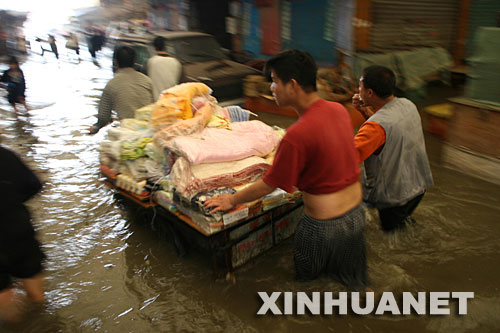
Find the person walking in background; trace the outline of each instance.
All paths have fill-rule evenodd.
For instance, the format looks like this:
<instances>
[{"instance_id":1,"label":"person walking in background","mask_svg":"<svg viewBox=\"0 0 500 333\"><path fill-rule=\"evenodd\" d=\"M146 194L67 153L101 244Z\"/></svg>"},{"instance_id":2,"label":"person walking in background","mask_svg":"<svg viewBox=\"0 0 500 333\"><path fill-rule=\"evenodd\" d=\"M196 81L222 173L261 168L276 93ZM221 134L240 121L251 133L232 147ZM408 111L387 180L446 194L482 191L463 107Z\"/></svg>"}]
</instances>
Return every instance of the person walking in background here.
<instances>
[{"instance_id":1,"label":"person walking in background","mask_svg":"<svg viewBox=\"0 0 500 333\"><path fill-rule=\"evenodd\" d=\"M93 28L89 28L88 31L87 42L89 53L90 53L93 60L94 61L96 61L96 54L97 42L97 38L94 32L94 30Z\"/></svg>"},{"instance_id":2,"label":"person walking in background","mask_svg":"<svg viewBox=\"0 0 500 333\"><path fill-rule=\"evenodd\" d=\"M87 39L88 49L94 63L94 64L98 64L97 61L97 52L101 49L105 42L105 38L104 34L105 33L94 27L90 27L88 30L88 35Z\"/></svg>"},{"instance_id":3,"label":"person walking in background","mask_svg":"<svg viewBox=\"0 0 500 333\"><path fill-rule=\"evenodd\" d=\"M49 36L48 41L51 48L51 50L55 55L58 60L59 58L58 50L57 48L56 41L54 36L49 34Z\"/></svg>"},{"instance_id":4,"label":"person walking in background","mask_svg":"<svg viewBox=\"0 0 500 333\"><path fill-rule=\"evenodd\" d=\"M3 74L0 80L3 84L0 85L4 88L7 89L8 93L7 97L8 101L12 106L15 112L19 112L15 104L20 103L22 104L27 112L29 109L25 100L25 93L26 87L24 75L15 56L11 56L9 59L9 68Z\"/></svg>"},{"instance_id":5,"label":"person walking in background","mask_svg":"<svg viewBox=\"0 0 500 333\"><path fill-rule=\"evenodd\" d=\"M0 192L4 194L0 203L0 319L12 321L20 320L20 310L16 308L18 294L14 289L12 283L14 278L20 281L29 299L37 304L44 301L44 289L43 262L45 256L41 249L40 244L35 237L35 232L31 223L31 217L29 211L24 203L40 191L42 185L36 176L21 160L17 155L0 145Z\"/></svg>"},{"instance_id":6,"label":"person walking in background","mask_svg":"<svg viewBox=\"0 0 500 333\"><path fill-rule=\"evenodd\" d=\"M153 94L155 99L158 99L162 91L180 83L182 72L182 65L176 58L169 56L165 50L165 39L158 35L153 42L156 53L156 55L147 60L145 72L153 80Z\"/></svg>"},{"instance_id":7,"label":"person walking in background","mask_svg":"<svg viewBox=\"0 0 500 333\"><path fill-rule=\"evenodd\" d=\"M71 50L74 50L77 55L79 55L79 45L77 35L73 33L69 33L65 47Z\"/></svg>"},{"instance_id":8,"label":"person walking in background","mask_svg":"<svg viewBox=\"0 0 500 333\"><path fill-rule=\"evenodd\" d=\"M378 209L382 229L387 232L403 228L406 224L415 222L411 215L422 199L427 189L433 185L433 180L426 152L424 139L420 116L414 103L405 98L394 97L395 84L395 74L388 68L376 65L365 68L359 82L359 94L355 94L352 99L353 105L363 116L366 120L360 128L354 139L359 161L364 164L363 183L363 200L367 205Z\"/></svg>"},{"instance_id":9,"label":"person walking in background","mask_svg":"<svg viewBox=\"0 0 500 333\"><path fill-rule=\"evenodd\" d=\"M118 70L110 81L106 84L99 103L98 112L98 122L89 128L90 134L94 134L111 121L111 114L112 110L116 111L119 119L129 118L133 118L135 110L154 102L153 95L153 84L150 78L143 74L138 72L133 68L135 59L135 53L133 49L127 46L122 46L115 51L114 58L118 66Z\"/></svg>"}]
</instances>

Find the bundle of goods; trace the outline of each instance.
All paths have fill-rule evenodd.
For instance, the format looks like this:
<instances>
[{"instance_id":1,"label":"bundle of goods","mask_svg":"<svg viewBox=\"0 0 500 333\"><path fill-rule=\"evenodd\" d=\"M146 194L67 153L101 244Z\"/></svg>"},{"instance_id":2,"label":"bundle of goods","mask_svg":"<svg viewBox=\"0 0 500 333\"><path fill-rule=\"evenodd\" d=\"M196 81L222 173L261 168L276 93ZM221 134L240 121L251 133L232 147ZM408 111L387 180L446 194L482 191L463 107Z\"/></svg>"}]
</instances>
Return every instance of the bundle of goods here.
<instances>
[{"instance_id":1,"label":"bundle of goods","mask_svg":"<svg viewBox=\"0 0 500 333\"><path fill-rule=\"evenodd\" d=\"M321 97L327 100L339 102L343 102L350 101L352 97L357 91L357 84L353 77L349 67L343 66L342 64L335 68L320 68L318 71L317 81L318 93Z\"/></svg>"},{"instance_id":2,"label":"bundle of goods","mask_svg":"<svg viewBox=\"0 0 500 333\"><path fill-rule=\"evenodd\" d=\"M264 95L271 95L270 90L271 82L268 81L265 76L259 75L248 75L244 80L243 90L246 97L258 97Z\"/></svg>"},{"instance_id":3,"label":"bundle of goods","mask_svg":"<svg viewBox=\"0 0 500 333\"><path fill-rule=\"evenodd\" d=\"M203 208L204 201L211 196L227 193L233 193L239 188L260 179L271 165L279 142L284 133L283 129L276 129L256 120L249 120L250 112L237 106L221 107L211 95L211 89L204 84L192 82L178 85L164 91L156 103L136 110L134 119L122 119L120 127L109 129L106 141L101 143L100 152L101 171L119 187L138 197L145 197L153 191L159 204L173 212L180 211L189 216L198 223L221 221L222 213L212 214ZM280 192L273 194L266 198L266 208L292 198Z\"/></svg>"}]
</instances>

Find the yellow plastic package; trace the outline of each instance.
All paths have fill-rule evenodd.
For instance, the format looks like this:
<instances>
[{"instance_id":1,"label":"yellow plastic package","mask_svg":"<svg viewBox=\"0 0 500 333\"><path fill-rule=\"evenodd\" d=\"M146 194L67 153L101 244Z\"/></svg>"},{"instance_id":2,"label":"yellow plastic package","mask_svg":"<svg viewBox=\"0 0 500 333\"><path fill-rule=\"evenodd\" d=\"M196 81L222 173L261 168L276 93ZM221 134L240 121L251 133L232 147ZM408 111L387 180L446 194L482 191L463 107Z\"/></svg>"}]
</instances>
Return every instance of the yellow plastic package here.
<instances>
[{"instance_id":1,"label":"yellow plastic package","mask_svg":"<svg viewBox=\"0 0 500 333\"><path fill-rule=\"evenodd\" d=\"M193 117L193 113L191 107L191 102L194 97L198 96L209 95L212 91L207 85L197 82L189 82L187 83L179 84L164 91L157 102L151 118L153 126L161 128L170 125L180 119L185 120Z\"/></svg>"}]
</instances>

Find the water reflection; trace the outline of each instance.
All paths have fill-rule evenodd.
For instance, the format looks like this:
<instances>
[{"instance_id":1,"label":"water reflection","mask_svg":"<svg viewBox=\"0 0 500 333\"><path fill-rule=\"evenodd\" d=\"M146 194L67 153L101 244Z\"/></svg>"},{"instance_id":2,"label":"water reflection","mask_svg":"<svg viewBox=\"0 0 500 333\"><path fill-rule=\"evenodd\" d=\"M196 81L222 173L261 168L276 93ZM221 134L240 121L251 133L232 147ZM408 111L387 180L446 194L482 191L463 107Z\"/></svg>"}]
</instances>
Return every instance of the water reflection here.
<instances>
[{"instance_id":1,"label":"water reflection","mask_svg":"<svg viewBox=\"0 0 500 333\"><path fill-rule=\"evenodd\" d=\"M41 194L29 203L40 238L47 255L47 304L29 311L25 321L19 325L0 325L0 330L9 332L102 331L116 332L173 331L288 331L292 330L383 331L403 330L410 332L432 331L447 332L473 331L492 332L500 329L498 279L499 242L500 190L498 186L468 177L440 166L438 157L430 156L436 185L427 194L415 213L418 223L402 234L388 236L380 230L376 216L371 211L366 228L369 271L373 288L379 291L473 291L477 294L469 306L470 315L463 317L372 316L364 317L315 317L311 316L281 317L259 317L255 315L261 304L256 291L344 291L343 287L327 278L305 283L295 282L293 272L292 243L290 239L237 271L234 281L214 280L210 260L206 255L192 250L184 257L179 257L160 227L151 225L151 215L128 205L116 197L99 180L97 146L105 136L105 130L94 136L86 136L86 129L95 122L96 104L104 85L111 76L110 50L106 48L107 56L100 59L103 68L96 67L84 53L80 64L62 54L60 60L32 54L22 66L28 84L27 103L34 108L26 114L14 115L4 98L0 98L0 131L4 144L19 152L45 183ZM293 120L262 115L261 119L283 126L289 125ZM428 137L429 150L439 149L440 143Z\"/></svg>"}]
</instances>

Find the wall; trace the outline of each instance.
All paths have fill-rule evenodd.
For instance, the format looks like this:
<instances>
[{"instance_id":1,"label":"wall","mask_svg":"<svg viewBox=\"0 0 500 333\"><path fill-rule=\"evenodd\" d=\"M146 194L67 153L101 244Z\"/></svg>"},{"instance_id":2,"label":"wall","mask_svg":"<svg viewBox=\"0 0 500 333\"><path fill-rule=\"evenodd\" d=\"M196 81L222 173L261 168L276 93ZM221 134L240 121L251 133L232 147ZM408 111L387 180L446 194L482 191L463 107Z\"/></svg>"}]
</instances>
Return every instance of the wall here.
<instances>
[{"instance_id":1,"label":"wall","mask_svg":"<svg viewBox=\"0 0 500 333\"><path fill-rule=\"evenodd\" d=\"M293 48L307 51L320 63L331 63L335 60L334 45L333 41L334 37L329 41L324 39L324 30L326 19L327 6L329 1L325 0L310 1L291 2L291 39L284 43L284 48Z\"/></svg>"},{"instance_id":2,"label":"wall","mask_svg":"<svg viewBox=\"0 0 500 333\"><path fill-rule=\"evenodd\" d=\"M336 51L334 47L338 46L348 50L352 50L352 27L351 20L354 9L354 0L293 0L287 1L277 1L280 13L281 39L281 49L295 48L307 51L313 56L320 65L329 65L336 62ZM269 7L257 7L254 0L243 0L243 20L242 24L243 42L243 49L252 52L256 57L267 58L271 55L263 50L263 28L266 23L262 14L265 11L269 10Z\"/></svg>"},{"instance_id":3,"label":"wall","mask_svg":"<svg viewBox=\"0 0 500 333\"><path fill-rule=\"evenodd\" d=\"M232 36L226 32L226 18L229 14L228 0L192 0L191 3L192 7L191 14L196 14L199 24L199 30L213 35L221 45L223 48L232 49Z\"/></svg>"},{"instance_id":4,"label":"wall","mask_svg":"<svg viewBox=\"0 0 500 333\"><path fill-rule=\"evenodd\" d=\"M243 45L243 49L251 53L256 57L263 57L261 50L261 42L260 16L260 12L257 7L253 5L253 0L245 0L243 3L243 18L242 25Z\"/></svg>"},{"instance_id":5,"label":"wall","mask_svg":"<svg viewBox=\"0 0 500 333\"><path fill-rule=\"evenodd\" d=\"M498 26L500 18L499 19L500 5L500 0L472 0L470 4L468 21L467 34L466 55L470 57L473 53L474 47L474 39L475 33L477 28L481 26L488 26L493 27Z\"/></svg>"}]
</instances>

